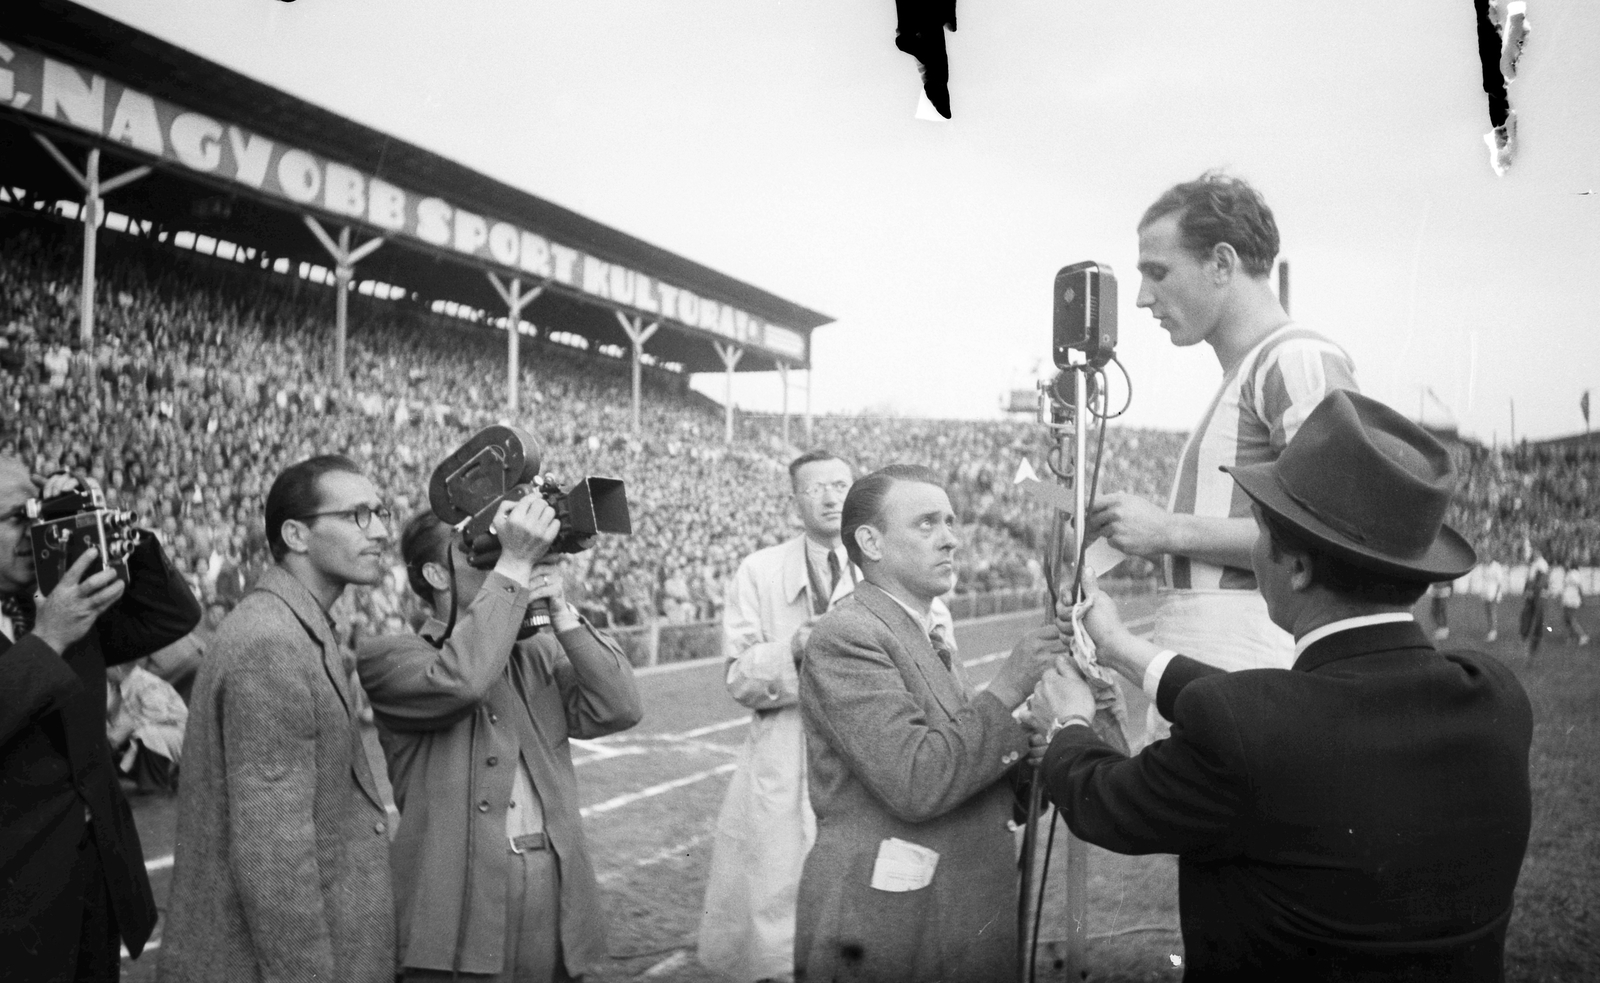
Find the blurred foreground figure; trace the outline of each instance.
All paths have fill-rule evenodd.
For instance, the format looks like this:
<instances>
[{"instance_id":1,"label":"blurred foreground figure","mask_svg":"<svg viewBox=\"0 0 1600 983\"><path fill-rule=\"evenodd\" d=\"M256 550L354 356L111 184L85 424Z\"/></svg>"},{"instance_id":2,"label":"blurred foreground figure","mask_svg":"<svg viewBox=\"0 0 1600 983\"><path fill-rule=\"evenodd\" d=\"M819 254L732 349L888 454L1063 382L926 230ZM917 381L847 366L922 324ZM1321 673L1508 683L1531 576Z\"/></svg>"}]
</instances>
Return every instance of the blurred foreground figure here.
<instances>
[{"instance_id":1,"label":"blurred foreground figure","mask_svg":"<svg viewBox=\"0 0 1600 983\"><path fill-rule=\"evenodd\" d=\"M145 657L190 632L199 621L200 608L151 533L144 533L129 559L126 585L110 569L83 576L96 552L86 550L35 611L33 603L36 576L24 503L41 494L25 467L14 458L0 457L0 702L0 981L114 981L119 979L122 943L137 957L154 929L157 915L132 814L121 791L106 738L107 668ZM77 479L55 475L43 488L47 499L77 483Z\"/></svg>"},{"instance_id":2,"label":"blurred foreground figure","mask_svg":"<svg viewBox=\"0 0 1600 983\"><path fill-rule=\"evenodd\" d=\"M1109 597L1097 592L1084 620L1103 660L1142 685L1172 724L1171 735L1129 759L1100 741L1088 724L1095 707L1090 687L1077 675L1048 674L1029 705L1052 737L1043 772L1049 795L1079 837L1119 853L1177 853L1187 980L1356 980L1499 981L1514 890L1530 829L1531 704L1514 674L1491 656L1437 651L1410 612L1430 583L1459 578L1476 562L1472 547L1442 522L1456 481L1447 449L1388 406L1358 395L1336 391L1317 408L1277 462L1228 469L1253 504L1259 528L1252 564L1273 620L1297 639L1294 667L1225 673L1129 634Z\"/></svg>"},{"instance_id":3,"label":"blurred foreground figure","mask_svg":"<svg viewBox=\"0 0 1600 983\"><path fill-rule=\"evenodd\" d=\"M533 983L579 979L607 956L604 912L582 829L569 738L593 738L633 727L642 715L631 667L617 645L580 618L565 601L562 566L546 554L561 529L552 508L536 494L502 504L493 527L502 549L492 570L472 567L454 531L429 511L412 518L402 535L401 550L411 587L434 611L419 633L377 637L362 644L358 661L360 680L372 703L401 819L392 852L401 966L406 981L465 979ZM549 605L550 625L526 640L518 641L525 610L538 601Z\"/></svg>"},{"instance_id":4,"label":"blurred foreground figure","mask_svg":"<svg viewBox=\"0 0 1600 983\"><path fill-rule=\"evenodd\" d=\"M328 611L349 584L377 586L385 569L388 511L372 484L349 458L329 455L294 464L275 478L265 503L267 539L276 562L221 624L198 672L190 705L179 797L174 870L162 948L163 979L175 983L293 980L392 983L395 971L394 909L389 872L389 819L362 742L351 678L354 657L339 641Z\"/></svg>"}]
</instances>

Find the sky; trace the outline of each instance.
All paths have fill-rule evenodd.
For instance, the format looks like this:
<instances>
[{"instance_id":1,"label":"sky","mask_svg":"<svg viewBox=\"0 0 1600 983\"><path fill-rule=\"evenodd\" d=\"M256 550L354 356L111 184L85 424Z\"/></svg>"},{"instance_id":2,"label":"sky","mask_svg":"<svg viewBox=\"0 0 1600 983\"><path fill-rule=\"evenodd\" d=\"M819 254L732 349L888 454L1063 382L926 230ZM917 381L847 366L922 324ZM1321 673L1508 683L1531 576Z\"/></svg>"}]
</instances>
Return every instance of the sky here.
<instances>
[{"instance_id":1,"label":"sky","mask_svg":"<svg viewBox=\"0 0 1600 983\"><path fill-rule=\"evenodd\" d=\"M1579 395L1600 381L1600 4L1529 2L1530 35L1509 97L1519 119L1519 155L1503 177L1493 173L1482 135L1490 128L1477 54L1473 0L1298 0L1136 0L1108 5L1071 0L961 0L949 47L953 120L916 119L920 83L915 60L894 48L895 10L891 0L297 0L88 0L85 5L258 79L837 319L813 334L813 412L876 411L923 417L997 418L1004 392L1030 386L1050 360L1051 279L1061 265L1090 259L1110 264L1119 277L1119 354L1135 385L1126 424L1189 430L1222 377L1210 347L1176 349L1136 300L1136 220L1167 187L1218 166L1257 185L1275 212L1291 271L1291 313L1347 348L1364 390L1409 414L1446 422L1488 443L1519 439L1583 432ZM748 409L778 409L783 396L775 373L740 373L734 402ZM805 407L805 373L791 374L790 408ZM721 400L724 378L710 374L694 384Z\"/></svg>"}]
</instances>

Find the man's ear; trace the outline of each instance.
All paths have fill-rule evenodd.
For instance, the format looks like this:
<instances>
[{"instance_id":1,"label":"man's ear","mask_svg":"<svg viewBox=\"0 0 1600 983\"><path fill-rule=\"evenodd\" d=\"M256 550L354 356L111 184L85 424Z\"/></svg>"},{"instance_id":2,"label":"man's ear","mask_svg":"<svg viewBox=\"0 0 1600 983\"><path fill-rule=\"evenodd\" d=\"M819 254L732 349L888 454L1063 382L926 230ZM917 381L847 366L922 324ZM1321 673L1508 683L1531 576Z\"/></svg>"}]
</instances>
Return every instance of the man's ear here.
<instances>
[{"instance_id":1,"label":"man's ear","mask_svg":"<svg viewBox=\"0 0 1600 983\"><path fill-rule=\"evenodd\" d=\"M1292 589L1298 592L1305 592L1312 586L1314 571L1314 561L1309 553L1296 550L1287 550L1286 555L1291 565L1289 582Z\"/></svg>"},{"instance_id":2,"label":"man's ear","mask_svg":"<svg viewBox=\"0 0 1600 983\"><path fill-rule=\"evenodd\" d=\"M856 528L855 533L856 544L860 550L863 560L881 561L883 557L881 535L879 531L872 526L864 524Z\"/></svg>"},{"instance_id":3,"label":"man's ear","mask_svg":"<svg viewBox=\"0 0 1600 983\"><path fill-rule=\"evenodd\" d=\"M280 530L284 542L290 552L303 554L309 551L309 526L300 519L288 519L283 522Z\"/></svg>"},{"instance_id":4,"label":"man's ear","mask_svg":"<svg viewBox=\"0 0 1600 983\"><path fill-rule=\"evenodd\" d=\"M427 561L422 568L422 574L425 581L437 591L445 591L449 589L449 573L442 564L434 561Z\"/></svg>"},{"instance_id":5,"label":"man's ear","mask_svg":"<svg viewBox=\"0 0 1600 983\"><path fill-rule=\"evenodd\" d=\"M1212 262L1214 283L1219 287L1225 285L1239 272L1242 267L1240 258L1232 245L1226 242L1222 242L1214 245L1211 258Z\"/></svg>"}]
</instances>

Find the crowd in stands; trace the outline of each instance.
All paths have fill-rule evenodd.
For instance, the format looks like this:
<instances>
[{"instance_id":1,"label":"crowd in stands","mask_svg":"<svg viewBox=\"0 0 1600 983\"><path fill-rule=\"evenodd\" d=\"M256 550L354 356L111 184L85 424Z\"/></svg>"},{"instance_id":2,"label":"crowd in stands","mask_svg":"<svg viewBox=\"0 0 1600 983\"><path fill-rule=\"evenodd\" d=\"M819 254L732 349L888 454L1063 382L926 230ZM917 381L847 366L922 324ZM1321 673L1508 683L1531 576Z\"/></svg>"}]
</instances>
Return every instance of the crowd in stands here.
<instances>
[{"instance_id":1,"label":"crowd in stands","mask_svg":"<svg viewBox=\"0 0 1600 983\"><path fill-rule=\"evenodd\" d=\"M332 291L313 282L108 231L102 233L95 346L77 348L79 248L71 226L11 211L0 215L0 452L19 456L41 475L63 467L97 477L112 502L156 529L208 608L208 625L220 620L270 561L260 520L268 484L282 467L317 453L347 452L391 495L398 523L427 504L425 488L434 465L480 427L505 419L504 335L404 302L352 296L346 383L330 385ZM1039 587L1046 509L1012 481L1025 456L1044 477L1052 437L1036 422L914 420L867 416L817 417L808 442L797 418L784 445L777 417L745 415L734 448L724 447L721 410L668 371L646 371L643 431L633 433L627 362L549 342L542 334L523 346L522 424L543 444L545 467L565 485L591 473L625 479L635 534L603 537L593 550L572 558L572 600L597 622L616 626L718 618L725 586L743 556L797 532L788 504L785 465L804 446L831 448L864 472L894 461L929 465L945 475L963 530L957 592ZM1527 449L1503 453L1463 444L1457 451L1467 479L1454 518L1487 555L1518 563L1525 540L1542 545L1553 562L1593 566L1600 458ZM1098 487L1164 501L1183 435L1108 426ZM383 587L352 593L336 616L355 631L399 631L422 614L398 569Z\"/></svg>"},{"instance_id":2,"label":"crowd in stands","mask_svg":"<svg viewBox=\"0 0 1600 983\"><path fill-rule=\"evenodd\" d=\"M1551 564L1575 569L1600 566L1600 442L1586 448L1521 444L1509 450L1490 450L1479 445L1463 443L1452 448L1463 479L1449 518L1485 556L1513 564L1527 561L1529 550L1538 549Z\"/></svg>"}]
</instances>

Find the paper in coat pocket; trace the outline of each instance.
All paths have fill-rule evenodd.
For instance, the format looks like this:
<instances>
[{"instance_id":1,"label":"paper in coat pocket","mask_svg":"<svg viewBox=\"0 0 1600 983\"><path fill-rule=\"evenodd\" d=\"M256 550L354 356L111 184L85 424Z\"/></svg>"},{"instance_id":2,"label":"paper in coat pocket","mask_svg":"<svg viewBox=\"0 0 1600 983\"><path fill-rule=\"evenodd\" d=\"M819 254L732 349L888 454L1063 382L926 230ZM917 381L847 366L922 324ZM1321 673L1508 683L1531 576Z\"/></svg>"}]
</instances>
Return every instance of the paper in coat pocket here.
<instances>
[{"instance_id":1,"label":"paper in coat pocket","mask_svg":"<svg viewBox=\"0 0 1600 983\"><path fill-rule=\"evenodd\" d=\"M931 883L940 855L932 849L897 838L887 838L881 841L873 871L871 885L873 889L891 892L906 892L921 889Z\"/></svg>"}]
</instances>

